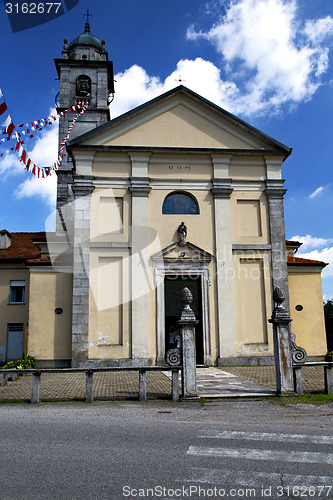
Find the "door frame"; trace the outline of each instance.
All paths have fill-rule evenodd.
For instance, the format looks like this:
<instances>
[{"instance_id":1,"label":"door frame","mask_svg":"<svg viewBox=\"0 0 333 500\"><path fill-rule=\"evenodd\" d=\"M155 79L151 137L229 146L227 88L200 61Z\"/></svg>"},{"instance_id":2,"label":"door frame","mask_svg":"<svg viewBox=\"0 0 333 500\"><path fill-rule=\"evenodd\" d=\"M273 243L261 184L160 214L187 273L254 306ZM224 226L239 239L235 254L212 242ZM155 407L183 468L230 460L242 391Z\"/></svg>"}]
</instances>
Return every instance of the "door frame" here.
<instances>
[{"instance_id":1,"label":"door frame","mask_svg":"<svg viewBox=\"0 0 333 500\"><path fill-rule=\"evenodd\" d=\"M7 323L7 329L6 350L6 362L11 361L16 361L17 359L21 359L24 357L25 353L25 343L24 345L25 338L24 323ZM8 355L9 341L10 333L18 333L22 334L22 350L20 356L17 358L11 358L9 359Z\"/></svg>"},{"instance_id":2,"label":"door frame","mask_svg":"<svg viewBox=\"0 0 333 500\"><path fill-rule=\"evenodd\" d=\"M211 340L210 329L210 304L209 299L210 273L208 262L187 262L183 260L182 262L155 262L156 307L157 335L157 364L165 364L165 289L164 282L165 276L172 275L182 275L199 277L201 281L202 313L203 347L204 366L212 366Z\"/></svg>"}]
</instances>

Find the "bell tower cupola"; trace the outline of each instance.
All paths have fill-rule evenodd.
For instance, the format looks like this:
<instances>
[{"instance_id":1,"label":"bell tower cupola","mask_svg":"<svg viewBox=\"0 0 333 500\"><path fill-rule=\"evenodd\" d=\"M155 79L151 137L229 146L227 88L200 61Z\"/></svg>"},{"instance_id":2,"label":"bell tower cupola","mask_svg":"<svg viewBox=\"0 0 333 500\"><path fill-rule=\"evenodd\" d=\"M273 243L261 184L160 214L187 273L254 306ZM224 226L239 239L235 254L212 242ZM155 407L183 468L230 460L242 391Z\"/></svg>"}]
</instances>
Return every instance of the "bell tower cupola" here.
<instances>
[{"instance_id":1,"label":"bell tower cupola","mask_svg":"<svg viewBox=\"0 0 333 500\"><path fill-rule=\"evenodd\" d=\"M96 127L104 123L110 119L109 105L110 97L114 92L113 63L108 60L108 53L105 47L105 40L101 41L91 33L89 20L86 21L84 32L68 43L65 38L62 54L62 59L55 59L56 66L60 82L60 91L57 97L57 109L60 111L67 109L80 101L89 101L89 108L84 117L79 120L80 126L76 126L71 135L71 139Z\"/></svg>"},{"instance_id":2,"label":"bell tower cupola","mask_svg":"<svg viewBox=\"0 0 333 500\"><path fill-rule=\"evenodd\" d=\"M91 33L88 10L84 31L70 42L65 39L61 58L55 59L55 63L60 83L60 88L56 98L56 104L58 113L68 109L80 102L88 102L88 108L83 115L79 117L70 133L69 141L97 127L110 120L110 112L109 107L114 91L113 63L108 58L104 40L101 41ZM71 159L64 155L57 173L58 178L57 199L57 209L70 200L70 186L73 181L73 165ZM61 116L59 122L59 148L68 131L70 125L78 111L70 111Z\"/></svg>"}]
</instances>

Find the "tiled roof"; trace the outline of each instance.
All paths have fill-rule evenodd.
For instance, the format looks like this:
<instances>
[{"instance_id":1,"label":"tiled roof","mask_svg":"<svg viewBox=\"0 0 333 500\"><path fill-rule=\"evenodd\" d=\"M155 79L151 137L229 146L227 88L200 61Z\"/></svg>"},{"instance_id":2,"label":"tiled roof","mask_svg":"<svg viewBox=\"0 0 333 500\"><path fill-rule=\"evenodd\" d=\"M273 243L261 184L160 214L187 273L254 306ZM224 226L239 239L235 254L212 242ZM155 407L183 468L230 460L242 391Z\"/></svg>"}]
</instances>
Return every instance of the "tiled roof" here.
<instances>
[{"instance_id":1,"label":"tiled roof","mask_svg":"<svg viewBox=\"0 0 333 500\"><path fill-rule=\"evenodd\" d=\"M26 261L27 265L51 265L52 263L50 257L39 257L41 258L29 259Z\"/></svg>"},{"instance_id":2,"label":"tiled roof","mask_svg":"<svg viewBox=\"0 0 333 500\"><path fill-rule=\"evenodd\" d=\"M317 266L324 267L328 265L328 264L322 261L320 261L304 258L292 256L287 256L287 264L291 265L295 264L309 266Z\"/></svg>"},{"instance_id":3,"label":"tiled roof","mask_svg":"<svg viewBox=\"0 0 333 500\"><path fill-rule=\"evenodd\" d=\"M304 243L294 240L286 240L286 246L299 247Z\"/></svg>"},{"instance_id":4,"label":"tiled roof","mask_svg":"<svg viewBox=\"0 0 333 500\"><path fill-rule=\"evenodd\" d=\"M8 248L0 250L0 262L13 261L24 261L28 259L40 258L41 253L40 249L33 243L34 239L40 241L45 240L45 232L17 232L15 233L10 233L11 240L11 244Z\"/></svg>"}]
</instances>

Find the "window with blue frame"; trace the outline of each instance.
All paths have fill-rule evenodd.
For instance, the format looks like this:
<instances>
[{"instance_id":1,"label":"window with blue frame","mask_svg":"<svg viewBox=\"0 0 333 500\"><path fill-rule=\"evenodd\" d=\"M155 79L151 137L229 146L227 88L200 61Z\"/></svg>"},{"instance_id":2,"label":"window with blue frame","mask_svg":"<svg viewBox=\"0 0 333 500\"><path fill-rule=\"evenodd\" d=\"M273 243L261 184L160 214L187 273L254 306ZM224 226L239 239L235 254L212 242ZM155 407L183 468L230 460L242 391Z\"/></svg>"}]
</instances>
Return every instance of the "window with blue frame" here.
<instances>
[{"instance_id":1,"label":"window with blue frame","mask_svg":"<svg viewBox=\"0 0 333 500\"><path fill-rule=\"evenodd\" d=\"M199 214L199 208L198 204L196 200L193 196L186 193L180 192L174 192L167 195L163 203L162 210L162 214Z\"/></svg>"}]
</instances>

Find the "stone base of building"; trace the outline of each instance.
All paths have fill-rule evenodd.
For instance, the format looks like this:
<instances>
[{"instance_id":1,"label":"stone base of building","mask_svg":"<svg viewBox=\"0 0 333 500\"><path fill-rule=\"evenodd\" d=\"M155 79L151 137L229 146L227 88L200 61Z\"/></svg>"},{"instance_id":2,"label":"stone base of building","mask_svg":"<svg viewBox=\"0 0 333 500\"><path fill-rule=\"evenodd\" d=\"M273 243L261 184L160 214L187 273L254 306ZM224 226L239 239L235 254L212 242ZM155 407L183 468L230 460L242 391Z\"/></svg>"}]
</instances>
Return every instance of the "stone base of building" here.
<instances>
[{"instance_id":1,"label":"stone base of building","mask_svg":"<svg viewBox=\"0 0 333 500\"><path fill-rule=\"evenodd\" d=\"M71 361L70 359L50 360L44 360L38 359L37 362L36 368L40 369L44 369L49 368L53 369L70 368L71 366Z\"/></svg>"}]
</instances>

